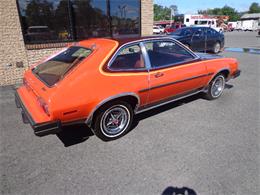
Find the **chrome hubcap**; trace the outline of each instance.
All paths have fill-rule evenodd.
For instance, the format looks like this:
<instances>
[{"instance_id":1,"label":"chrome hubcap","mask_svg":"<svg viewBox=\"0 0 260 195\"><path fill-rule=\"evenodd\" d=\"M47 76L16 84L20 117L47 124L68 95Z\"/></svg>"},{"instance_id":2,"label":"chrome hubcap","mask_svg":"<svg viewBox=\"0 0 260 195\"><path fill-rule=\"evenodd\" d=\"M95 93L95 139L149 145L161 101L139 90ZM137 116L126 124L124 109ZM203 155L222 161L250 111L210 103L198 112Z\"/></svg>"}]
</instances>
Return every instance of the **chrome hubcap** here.
<instances>
[{"instance_id":1,"label":"chrome hubcap","mask_svg":"<svg viewBox=\"0 0 260 195\"><path fill-rule=\"evenodd\" d=\"M218 53L220 50L220 44L218 42L215 46L215 53Z\"/></svg>"},{"instance_id":2,"label":"chrome hubcap","mask_svg":"<svg viewBox=\"0 0 260 195\"><path fill-rule=\"evenodd\" d=\"M212 85L212 88L211 93L213 97L217 97L221 95L224 89L225 81L223 76L220 76L216 78Z\"/></svg>"},{"instance_id":3,"label":"chrome hubcap","mask_svg":"<svg viewBox=\"0 0 260 195\"><path fill-rule=\"evenodd\" d=\"M101 119L101 124L100 124L102 132L107 136L110 137L114 137L119 135L123 133L126 129L129 124L130 120L130 114L128 110L125 106L121 105L116 105L107 110L106 111L103 115Z\"/></svg>"}]
</instances>

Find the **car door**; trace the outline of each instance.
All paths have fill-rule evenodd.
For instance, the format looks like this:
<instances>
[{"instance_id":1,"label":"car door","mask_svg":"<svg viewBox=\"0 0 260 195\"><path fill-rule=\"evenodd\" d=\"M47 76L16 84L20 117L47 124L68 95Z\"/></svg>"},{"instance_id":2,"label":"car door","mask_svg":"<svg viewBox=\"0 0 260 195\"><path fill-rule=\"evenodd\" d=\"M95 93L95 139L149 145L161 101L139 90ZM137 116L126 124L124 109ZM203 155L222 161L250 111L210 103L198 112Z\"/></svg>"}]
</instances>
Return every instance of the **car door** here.
<instances>
[{"instance_id":1,"label":"car door","mask_svg":"<svg viewBox=\"0 0 260 195\"><path fill-rule=\"evenodd\" d=\"M165 39L161 40L156 40L143 42L149 59L150 66L149 73L150 76L149 81L149 87L148 104L151 104L173 98L176 96L191 92L195 90L199 89L206 84L206 77L207 73L206 68L203 62L198 60L195 54L191 52L172 39Z\"/></svg>"},{"instance_id":2,"label":"car door","mask_svg":"<svg viewBox=\"0 0 260 195\"><path fill-rule=\"evenodd\" d=\"M185 31L183 28L183 37L179 40L186 45L186 46L191 47L192 34L193 34L192 30L190 28L186 28Z\"/></svg>"},{"instance_id":3,"label":"car door","mask_svg":"<svg viewBox=\"0 0 260 195\"><path fill-rule=\"evenodd\" d=\"M213 48L216 41L216 35L214 31L215 31L214 29L210 28L206 28L206 46L207 50L211 50Z\"/></svg>"},{"instance_id":4,"label":"car door","mask_svg":"<svg viewBox=\"0 0 260 195\"><path fill-rule=\"evenodd\" d=\"M199 28L196 30L195 31L192 36L191 42L191 46L192 50L197 51L205 51L205 45L206 47L205 43L206 39L205 33L203 28Z\"/></svg>"}]
</instances>

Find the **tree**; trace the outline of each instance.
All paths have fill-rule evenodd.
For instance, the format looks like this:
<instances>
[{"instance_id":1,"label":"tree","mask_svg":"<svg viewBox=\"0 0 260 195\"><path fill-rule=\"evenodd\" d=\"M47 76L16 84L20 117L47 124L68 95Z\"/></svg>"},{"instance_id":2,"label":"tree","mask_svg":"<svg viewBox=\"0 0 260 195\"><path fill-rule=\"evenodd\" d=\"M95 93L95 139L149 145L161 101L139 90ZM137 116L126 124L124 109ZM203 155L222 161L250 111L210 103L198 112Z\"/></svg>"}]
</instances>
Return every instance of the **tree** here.
<instances>
[{"instance_id":1,"label":"tree","mask_svg":"<svg viewBox=\"0 0 260 195\"><path fill-rule=\"evenodd\" d=\"M254 2L250 5L248 13L260 13L260 5L258 3Z\"/></svg>"},{"instance_id":2,"label":"tree","mask_svg":"<svg viewBox=\"0 0 260 195\"><path fill-rule=\"evenodd\" d=\"M38 0L32 0L28 5L26 10L25 12L28 24L28 26L37 26L41 25L42 26L44 25L49 27L50 28L54 27L51 21L52 21L54 17L53 16L53 5L46 0L42 1Z\"/></svg>"},{"instance_id":3,"label":"tree","mask_svg":"<svg viewBox=\"0 0 260 195\"><path fill-rule=\"evenodd\" d=\"M164 7L160 5L156 4L154 4L154 21L163 20L170 20L171 16L171 8L174 12L174 14L177 14L178 13L178 9L176 5L172 5L169 7Z\"/></svg>"},{"instance_id":4,"label":"tree","mask_svg":"<svg viewBox=\"0 0 260 195\"><path fill-rule=\"evenodd\" d=\"M239 13L233 8L226 5L225 6L221 8L217 8L204 10L198 10L198 14L216 15L224 15L229 16L229 20L232 21L237 21L240 17Z\"/></svg>"},{"instance_id":5,"label":"tree","mask_svg":"<svg viewBox=\"0 0 260 195\"><path fill-rule=\"evenodd\" d=\"M228 6L224 6L222 9L222 15L226 15L229 16L229 21L236 21L240 18L238 12L233 8Z\"/></svg>"}]
</instances>

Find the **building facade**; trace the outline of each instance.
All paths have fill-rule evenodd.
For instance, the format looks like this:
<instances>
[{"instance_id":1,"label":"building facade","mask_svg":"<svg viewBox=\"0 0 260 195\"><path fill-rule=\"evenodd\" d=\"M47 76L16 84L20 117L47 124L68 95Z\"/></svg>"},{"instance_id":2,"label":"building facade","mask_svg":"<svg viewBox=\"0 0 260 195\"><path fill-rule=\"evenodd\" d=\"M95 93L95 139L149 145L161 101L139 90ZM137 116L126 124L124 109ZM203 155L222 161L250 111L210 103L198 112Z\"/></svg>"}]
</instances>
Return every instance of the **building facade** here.
<instances>
[{"instance_id":1,"label":"building facade","mask_svg":"<svg viewBox=\"0 0 260 195\"><path fill-rule=\"evenodd\" d=\"M252 31L254 31L260 29L260 13L252 13L250 14L246 14L242 15L241 20L238 25L239 29L247 31L247 30Z\"/></svg>"},{"instance_id":2,"label":"building facade","mask_svg":"<svg viewBox=\"0 0 260 195\"><path fill-rule=\"evenodd\" d=\"M28 67L43 58L59 50L64 47L69 43L95 37L116 37L143 36L152 34L153 20L153 0L126 0L122 1L114 0L7 0L0 0L0 34L1 40L0 51L0 86L20 83L24 72Z\"/></svg>"}]
</instances>

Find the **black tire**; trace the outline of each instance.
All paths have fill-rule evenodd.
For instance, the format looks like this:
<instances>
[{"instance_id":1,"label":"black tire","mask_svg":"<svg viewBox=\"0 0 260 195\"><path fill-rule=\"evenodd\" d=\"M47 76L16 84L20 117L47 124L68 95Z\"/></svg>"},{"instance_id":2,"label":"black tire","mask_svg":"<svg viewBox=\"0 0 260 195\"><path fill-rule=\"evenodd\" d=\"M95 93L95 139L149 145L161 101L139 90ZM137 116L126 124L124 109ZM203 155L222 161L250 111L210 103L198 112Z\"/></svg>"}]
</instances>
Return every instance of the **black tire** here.
<instances>
[{"instance_id":1,"label":"black tire","mask_svg":"<svg viewBox=\"0 0 260 195\"><path fill-rule=\"evenodd\" d=\"M213 53L217 54L218 53L220 52L221 47L220 42L216 42L214 45L213 49Z\"/></svg>"},{"instance_id":2,"label":"black tire","mask_svg":"<svg viewBox=\"0 0 260 195\"><path fill-rule=\"evenodd\" d=\"M133 114L133 109L130 104L124 101L114 101L109 103L108 103L103 106L98 110L94 116L94 119L92 127L93 131L97 137L104 141L111 141L119 138L126 134L130 129L133 121L133 117L134 113ZM123 120L123 115L121 121L112 117L109 118L109 113L111 117L112 115L113 110L114 112L117 110L121 110L124 116L124 121ZM106 124L110 123L112 122L111 126L112 125L118 125L119 127L116 127L119 129L118 132L109 132L108 128L110 128ZM113 119L118 122L115 123L117 124L113 124ZM109 119L107 118L112 119L112 121L108 120ZM120 131L120 125L121 127L122 125L121 129ZM125 122L125 125L122 123Z\"/></svg>"},{"instance_id":3,"label":"black tire","mask_svg":"<svg viewBox=\"0 0 260 195\"><path fill-rule=\"evenodd\" d=\"M213 100L219 98L222 94L224 90L225 86L225 76L223 74L219 74L217 75L213 78L209 84L207 91L205 94L205 98L209 100ZM216 89L216 82L220 82L218 81L224 82L220 84L219 88ZM217 94L216 92L217 90Z\"/></svg>"}]
</instances>

